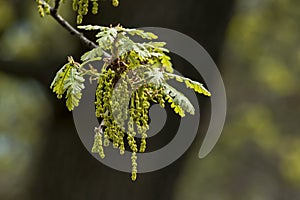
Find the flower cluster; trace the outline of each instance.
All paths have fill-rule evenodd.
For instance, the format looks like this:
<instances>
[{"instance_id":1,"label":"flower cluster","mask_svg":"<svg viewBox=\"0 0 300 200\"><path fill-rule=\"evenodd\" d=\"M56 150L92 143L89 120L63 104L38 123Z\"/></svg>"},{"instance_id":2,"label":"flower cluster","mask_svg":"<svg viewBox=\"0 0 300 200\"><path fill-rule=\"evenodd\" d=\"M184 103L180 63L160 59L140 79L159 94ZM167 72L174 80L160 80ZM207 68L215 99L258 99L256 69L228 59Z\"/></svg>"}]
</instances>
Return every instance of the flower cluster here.
<instances>
[{"instance_id":1,"label":"flower cluster","mask_svg":"<svg viewBox=\"0 0 300 200\"><path fill-rule=\"evenodd\" d=\"M77 24L81 24L83 19L83 16L88 14L90 2L92 5L92 14L97 14L98 12L99 3L97 2L100 0L73 0L73 10L76 11L77 11ZM112 0L112 5L116 7L119 5L119 1L117 0Z\"/></svg>"},{"instance_id":2,"label":"flower cluster","mask_svg":"<svg viewBox=\"0 0 300 200\"><path fill-rule=\"evenodd\" d=\"M96 14L98 13L99 5L99 0L72 0L72 4L73 10L77 12L77 19L76 17L77 24L81 24L83 20L83 16L88 14L90 7L92 8L92 14ZM50 13L50 9L53 4L57 3L57 0L55 3L54 0L36 0L39 13L41 17L44 17L46 13L48 16ZM112 0L112 5L116 7L119 5L119 0ZM64 2L64 0L61 1Z\"/></svg>"},{"instance_id":3,"label":"flower cluster","mask_svg":"<svg viewBox=\"0 0 300 200\"><path fill-rule=\"evenodd\" d=\"M164 48L165 43L161 42L154 42L150 40L158 38L155 34L135 29L127 29L120 26L113 27L93 26L89 25L87 26L79 26L80 29L101 31L96 35L97 39L98 47L86 52L81 58L82 64L75 63L73 59L69 59L69 63L58 72L53 84L54 93L62 94L66 88L69 95L76 94L74 103L68 108L71 110L78 105L81 94L83 75L90 75L90 80L97 80L98 82L95 97L95 115L102 121L99 127L95 127L94 143L92 149L92 153L98 153L101 158L105 157L104 147L109 146L111 142L114 148L119 149L120 154L124 154L126 150L131 153L132 171L132 180L136 180L138 171L137 158L137 154L145 152L147 145L147 132L149 129L149 111L151 103L156 103L163 107L169 102L175 113L184 118L186 112L194 114L195 110L192 104L184 95L167 83L168 79L174 79L185 84L188 88L210 97L210 93L206 90L202 84L187 78L173 74L172 64L168 55L168 50ZM92 66L90 70L85 70L85 66L101 59L105 61L104 65L99 73ZM138 36L151 42L142 43L134 42L130 36ZM73 90L78 93L72 93L73 89L79 86L80 90ZM108 57L104 57L107 51L111 52ZM137 140L137 134L141 139Z\"/></svg>"}]
</instances>

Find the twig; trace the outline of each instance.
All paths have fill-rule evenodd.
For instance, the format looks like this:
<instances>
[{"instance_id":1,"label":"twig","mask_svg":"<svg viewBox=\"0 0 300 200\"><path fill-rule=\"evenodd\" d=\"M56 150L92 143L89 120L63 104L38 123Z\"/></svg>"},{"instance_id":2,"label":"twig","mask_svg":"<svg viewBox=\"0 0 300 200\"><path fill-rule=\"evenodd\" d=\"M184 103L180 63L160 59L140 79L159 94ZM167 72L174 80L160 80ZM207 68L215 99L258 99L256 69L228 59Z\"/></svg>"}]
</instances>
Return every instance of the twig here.
<instances>
[{"instance_id":1,"label":"twig","mask_svg":"<svg viewBox=\"0 0 300 200\"><path fill-rule=\"evenodd\" d=\"M54 6L53 10L54 8L54 12L55 10L57 12L60 5L61 0L56 0Z\"/></svg>"},{"instance_id":2,"label":"twig","mask_svg":"<svg viewBox=\"0 0 300 200\"><path fill-rule=\"evenodd\" d=\"M75 35L77 37L86 45L91 49L98 47L95 43L91 41L87 38L81 33L78 31L72 26L62 17L58 14L56 10L53 9L55 8L50 8L50 13L53 18L64 28L68 31L71 33L69 34Z\"/></svg>"},{"instance_id":3,"label":"twig","mask_svg":"<svg viewBox=\"0 0 300 200\"><path fill-rule=\"evenodd\" d=\"M91 49L99 47L96 44L87 38L80 32L77 30L65 20L62 16L58 14L58 9L60 5L61 0L56 0L55 3L54 7L51 7L48 3L43 0L42 0L44 8L45 7L49 7L50 11L50 15L64 28L72 35L73 35L79 38L87 47ZM104 52L104 56L107 57L112 57L106 52Z\"/></svg>"}]
</instances>

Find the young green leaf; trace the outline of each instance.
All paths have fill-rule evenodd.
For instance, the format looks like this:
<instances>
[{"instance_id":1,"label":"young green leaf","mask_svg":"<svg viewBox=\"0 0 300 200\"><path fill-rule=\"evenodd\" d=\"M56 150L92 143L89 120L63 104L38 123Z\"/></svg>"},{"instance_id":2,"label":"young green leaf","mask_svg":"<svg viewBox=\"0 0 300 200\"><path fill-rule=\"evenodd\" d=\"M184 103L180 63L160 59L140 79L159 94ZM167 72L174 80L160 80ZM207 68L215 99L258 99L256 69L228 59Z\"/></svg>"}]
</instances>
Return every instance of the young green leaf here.
<instances>
[{"instance_id":1,"label":"young green leaf","mask_svg":"<svg viewBox=\"0 0 300 200\"><path fill-rule=\"evenodd\" d=\"M168 73L164 73L166 79L174 79L179 82L185 82L187 88L191 88L192 89L200 94L206 95L207 96L211 96L211 93L200 83L192 80L188 78L184 77L174 74Z\"/></svg>"},{"instance_id":2,"label":"young green leaf","mask_svg":"<svg viewBox=\"0 0 300 200\"><path fill-rule=\"evenodd\" d=\"M74 108L75 107L79 105L79 100L81 99L82 93L81 94L82 89L84 89L84 84L85 79L81 76L76 68L71 68L69 77L65 82L64 89L67 90L66 93L66 104L69 111L72 111Z\"/></svg>"},{"instance_id":3,"label":"young green leaf","mask_svg":"<svg viewBox=\"0 0 300 200\"><path fill-rule=\"evenodd\" d=\"M103 52L103 50L99 47L93 49L92 50L87 52L83 55L81 57L81 61L86 62L84 61L92 60L96 58L102 58Z\"/></svg>"},{"instance_id":4,"label":"young green leaf","mask_svg":"<svg viewBox=\"0 0 300 200\"><path fill-rule=\"evenodd\" d=\"M66 89L65 90L64 85L66 81L69 77L70 75L70 71L73 66L69 63L67 63L57 72L55 77L51 84L50 88L54 91L53 92L57 94L57 98L60 99L61 99L63 94L65 93Z\"/></svg>"},{"instance_id":5,"label":"young green leaf","mask_svg":"<svg viewBox=\"0 0 300 200\"><path fill-rule=\"evenodd\" d=\"M191 103L188 99L188 98L184 96L184 95L168 84L164 82L163 87L165 88L164 90L164 94L167 98L168 102L171 103L172 103L171 106L172 108L172 104L175 112L184 116L184 112L181 111L185 111L193 115L194 115L195 111L195 109Z\"/></svg>"}]
</instances>

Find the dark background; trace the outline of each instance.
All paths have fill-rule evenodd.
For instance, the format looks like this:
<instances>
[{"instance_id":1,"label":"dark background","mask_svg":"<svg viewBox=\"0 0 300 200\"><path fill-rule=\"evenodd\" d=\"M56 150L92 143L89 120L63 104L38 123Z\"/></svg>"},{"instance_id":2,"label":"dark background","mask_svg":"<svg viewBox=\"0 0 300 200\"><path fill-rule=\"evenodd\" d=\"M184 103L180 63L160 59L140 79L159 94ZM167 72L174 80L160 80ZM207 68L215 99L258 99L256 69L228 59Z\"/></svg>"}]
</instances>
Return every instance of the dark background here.
<instances>
[{"instance_id":1,"label":"dark background","mask_svg":"<svg viewBox=\"0 0 300 200\"><path fill-rule=\"evenodd\" d=\"M199 42L210 54L219 67L225 83L228 99L228 116L221 139L211 154L203 160L198 160L197 155L205 129L205 118L197 139L183 157L166 168L155 172L139 175L136 182L131 182L129 174L113 170L103 165L91 156L81 143L74 126L71 113L67 111L64 101L60 100L50 91L49 86L56 72L65 63L67 55L72 55L77 59L87 48L56 23L51 17L40 18L34 1L14 0L0 0L0 199L7 200L63 199L80 200L109 199L180 200L184 199L193 200L296 200L300 199L300 169L299 100L300 65L299 1L291 0L276 0L254 1L240 0L233 1L201 0L158 0L130 1L120 0L119 8L113 8L109 1L101 2L100 13L96 16L89 16L84 19L84 24L121 24L126 27L141 27L150 26L171 28L186 34ZM71 9L71 2L67 0L58 11L75 26L75 14ZM201 106L204 110L204 117L209 115L208 104L204 102ZM183 68L178 65L185 62L177 61L174 68Z\"/></svg>"}]
</instances>

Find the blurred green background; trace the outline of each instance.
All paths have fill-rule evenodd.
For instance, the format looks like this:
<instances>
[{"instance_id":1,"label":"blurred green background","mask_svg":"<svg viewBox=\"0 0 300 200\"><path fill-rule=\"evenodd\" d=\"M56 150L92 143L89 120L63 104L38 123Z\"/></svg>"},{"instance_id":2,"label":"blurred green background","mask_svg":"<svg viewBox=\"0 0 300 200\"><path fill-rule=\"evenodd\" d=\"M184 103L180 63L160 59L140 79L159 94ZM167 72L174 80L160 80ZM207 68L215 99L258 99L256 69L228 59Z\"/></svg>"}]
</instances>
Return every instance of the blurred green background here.
<instances>
[{"instance_id":1,"label":"blurred green background","mask_svg":"<svg viewBox=\"0 0 300 200\"><path fill-rule=\"evenodd\" d=\"M300 200L300 137L299 130L300 108L299 104L300 96L300 23L299 1L287 0L272 0L256 1L238 0L235 9L235 13L230 22L226 40L222 53L221 65L223 65L222 73L228 98L228 106L227 119L221 139L211 154L202 161L196 161L191 154L178 188L178 199L193 199L226 200L234 199L259 200Z\"/></svg>"},{"instance_id":2,"label":"blurred green background","mask_svg":"<svg viewBox=\"0 0 300 200\"><path fill-rule=\"evenodd\" d=\"M228 110L226 123L220 140L211 154L203 160L196 159L201 142L197 142L188 153L172 191L175 200L300 200L300 137L299 130L300 108L299 104L300 96L300 1L292 0L237 0L225 34L225 41L218 64L220 66L226 89L228 100ZM12 1L0 0L0 200L23 199L34 190L32 183L36 177L35 171L40 156L47 157L42 149L46 142L45 134L57 120L54 116L59 111L52 105L64 107L64 102L55 100L55 95L47 88L55 72L66 60L66 55L79 55L82 47L78 40L70 35L49 17L40 19L34 1ZM69 20L74 21L74 14L67 5L63 5L60 11ZM57 150L54 145L52 151Z\"/></svg>"}]
</instances>

